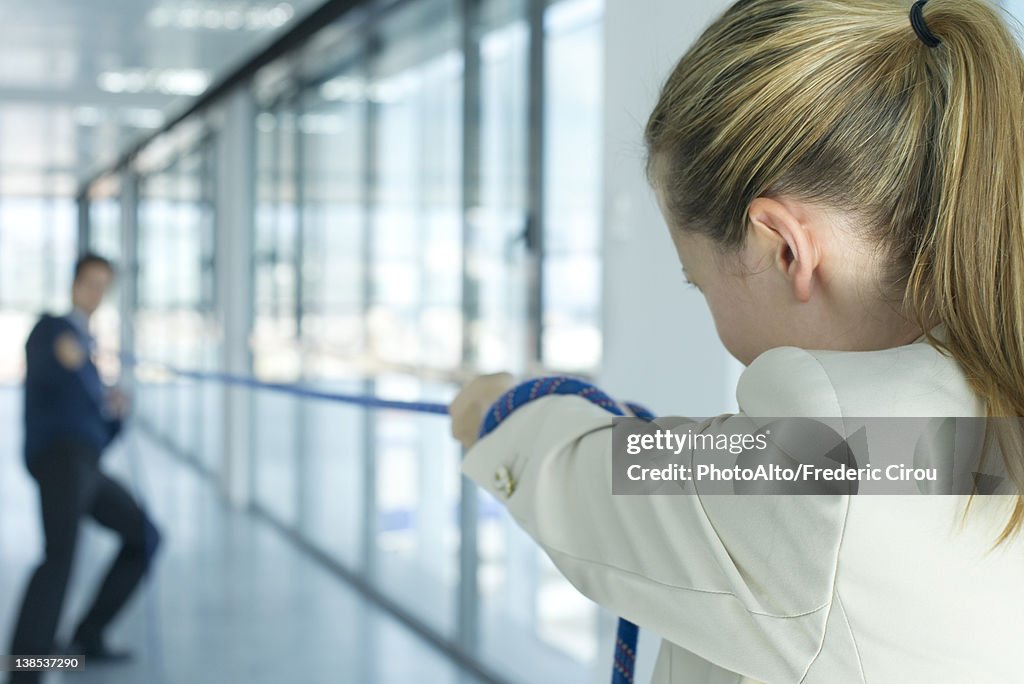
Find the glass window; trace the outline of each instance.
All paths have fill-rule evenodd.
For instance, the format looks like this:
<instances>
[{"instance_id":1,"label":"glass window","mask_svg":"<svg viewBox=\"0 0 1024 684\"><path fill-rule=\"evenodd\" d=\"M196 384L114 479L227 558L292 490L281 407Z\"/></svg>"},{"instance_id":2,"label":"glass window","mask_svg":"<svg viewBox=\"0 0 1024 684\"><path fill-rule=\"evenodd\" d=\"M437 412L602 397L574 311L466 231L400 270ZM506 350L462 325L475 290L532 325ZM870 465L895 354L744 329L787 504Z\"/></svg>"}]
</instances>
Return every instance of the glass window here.
<instances>
[{"instance_id":1,"label":"glass window","mask_svg":"<svg viewBox=\"0 0 1024 684\"><path fill-rule=\"evenodd\" d=\"M213 284L214 253L213 142L207 139L162 170L140 180L138 215L138 271L135 335L136 354L141 360L190 371L218 370L221 342L216 319L216 295ZM210 382L163 373L155 376L142 374L137 409L160 435L203 469L214 472L219 467L221 416L218 388L210 388ZM110 230L100 225L97 240Z\"/></svg>"},{"instance_id":2,"label":"glass window","mask_svg":"<svg viewBox=\"0 0 1024 684\"><path fill-rule=\"evenodd\" d=\"M368 230L366 199L366 101L357 96L339 95L329 87L313 88L306 96L299 122L302 150L302 309L301 336L308 341L304 363L307 375L331 374L331 360L350 361L364 352L364 320L366 235ZM346 78L362 83L358 74L346 74L338 77L336 82Z\"/></svg>"},{"instance_id":3,"label":"glass window","mask_svg":"<svg viewBox=\"0 0 1024 684\"><path fill-rule=\"evenodd\" d=\"M93 327L99 347L110 353L101 355L97 361L101 372L109 382L113 382L120 372L121 330L122 284L124 277L131 277L124 267L122 256L122 233L120 200L117 194L93 197L89 203L89 250L113 261L118 272L102 305L93 317Z\"/></svg>"},{"instance_id":4,"label":"glass window","mask_svg":"<svg viewBox=\"0 0 1024 684\"><path fill-rule=\"evenodd\" d=\"M293 382L299 375L298 317L298 235L295 173L296 133L295 110L288 104L259 114L256 119L257 131L256 207L254 245L254 326L252 338L254 371L259 378Z\"/></svg>"},{"instance_id":5,"label":"glass window","mask_svg":"<svg viewBox=\"0 0 1024 684\"><path fill-rule=\"evenodd\" d=\"M371 188L370 289L366 319L368 357L381 368L408 368L404 374L385 372L375 377L374 388L378 395L410 400L439 399L452 390L414 377L418 372L458 368L462 352L462 58L459 46L458 4L452 0L431 0L409 4L385 18L380 27L383 48L370 65L371 80L367 93L375 123L373 184ZM458 558L457 511L459 492L458 454L441 420L409 413L377 412L373 422L373 454L376 464L376 518L373 522L374 583L434 627L449 636L454 635Z\"/></svg>"},{"instance_id":6,"label":"glass window","mask_svg":"<svg viewBox=\"0 0 1024 684\"><path fill-rule=\"evenodd\" d=\"M480 54L480 171L477 190L479 205L469 208L470 249L467 275L477 289L476 318L469 322L476 349L476 365L483 370L521 372L527 361L527 297L529 286L525 233L527 220L528 65L529 31L525 16L525 2L493 0L481 6L482 26L479 50Z\"/></svg>"},{"instance_id":7,"label":"glass window","mask_svg":"<svg viewBox=\"0 0 1024 684\"><path fill-rule=\"evenodd\" d=\"M366 80L360 64L303 93L298 124L300 143L299 188L301 199L301 279L302 303L300 333L303 348L302 375L305 384L319 390L355 394L373 393L358 362L364 356L366 332L365 317L368 267L365 262L369 230L367 200L367 118L369 105L363 94ZM374 415L357 407L309 400L300 407L298 437L303 449L299 531L314 544L351 568L363 565L363 519L365 500L367 439Z\"/></svg>"},{"instance_id":8,"label":"glass window","mask_svg":"<svg viewBox=\"0 0 1024 684\"><path fill-rule=\"evenodd\" d=\"M545 244L543 321L544 327L543 362L551 367L573 370L595 370L601 359L600 311L601 293L601 255L600 248L602 181L601 175L602 49L601 34L603 7L600 0L565 0L550 7L545 16L546 49L545 108L546 129L545 170Z\"/></svg>"},{"instance_id":9,"label":"glass window","mask_svg":"<svg viewBox=\"0 0 1024 684\"><path fill-rule=\"evenodd\" d=\"M0 324L5 332L0 344L0 383L20 383L24 370L24 342L40 314L45 311L63 315L70 307L70 291L73 267L77 249L76 207L73 201L66 197L8 194L0 199Z\"/></svg>"},{"instance_id":10,"label":"glass window","mask_svg":"<svg viewBox=\"0 0 1024 684\"><path fill-rule=\"evenodd\" d=\"M253 177L255 198L252 232L252 374L259 380L332 392L441 403L449 399L465 374L503 369L519 373L538 366L592 373L601 361L601 1L564 0L546 5L541 36L532 37L526 0L483 0L471 8L457 0L420 0L353 15L336 50L320 42L316 51L270 66L253 87L259 110L252 122L255 144ZM295 534L358 573L441 636L516 681L584 678L597 654L597 609L568 584L498 502L481 493L464 494L457 449L441 416L390 410L379 411L259 388L250 393L252 499L259 508ZM217 371L223 350L214 315L220 305L213 270L214 245L213 146L201 145L140 181L136 347L141 356L180 368ZM220 448L223 386L168 376L147 383L139 402L151 425L203 468L215 469ZM461 504L477 504L478 644L467 646L459 633ZM539 162L543 193L543 291L540 351L528 313L537 266L526 242L528 212L539 198L531 197L530 164ZM96 199L90 209L94 246L113 252L121 246L116 203ZM543 131L531 131L531 41L543 40ZM531 159L530 144L542 133L543 158ZM35 208L23 220L44 224Z\"/></svg>"},{"instance_id":11,"label":"glass window","mask_svg":"<svg viewBox=\"0 0 1024 684\"><path fill-rule=\"evenodd\" d=\"M462 59L455 49L454 3L445 2L420 2L397 14L383 27L391 42L375 67L370 93L377 122L375 150L377 175L373 189L371 241L371 297L367 317L369 354L384 362L450 369L460 364L462 336L461 327L461 157ZM407 26L408 34L399 33L398 26Z\"/></svg>"},{"instance_id":12,"label":"glass window","mask_svg":"<svg viewBox=\"0 0 1024 684\"><path fill-rule=\"evenodd\" d=\"M298 267L299 243L296 183L298 131L294 103L286 102L258 115L256 121L257 146L256 205L253 264L254 274L254 317L252 339L253 370L256 378L278 382L296 382L301 376L300 362ZM270 392L255 392L253 396L253 425L255 469L254 496L261 507L288 524L296 524L299 512L298 465L300 402L291 396Z\"/></svg>"},{"instance_id":13,"label":"glass window","mask_svg":"<svg viewBox=\"0 0 1024 684\"><path fill-rule=\"evenodd\" d=\"M529 358L527 309L531 267L527 250L530 29L523 0L486 0L477 8L478 82L466 91L461 5L453 0L425 0L398 6L356 34L376 46L359 58L352 48L293 97L265 107L257 118L253 352L256 376L330 391L411 400L445 401L454 393L453 369L524 370L532 361L570 370L594 371L600 361L601 3L588 0L551 3L544 16L545 233L542 359ZM460 486L457 448L440 417L393 411L373 411L259 391L254 393L256 498L262 509L347 566L364 572L383 592L449 639L456 639ZM498 503L481 493L479 503L480 660L499 671L579 680L597 655L597 609L570 586ZM480 98L466 107L465 94Z\"/></svg>"}]
</instances>

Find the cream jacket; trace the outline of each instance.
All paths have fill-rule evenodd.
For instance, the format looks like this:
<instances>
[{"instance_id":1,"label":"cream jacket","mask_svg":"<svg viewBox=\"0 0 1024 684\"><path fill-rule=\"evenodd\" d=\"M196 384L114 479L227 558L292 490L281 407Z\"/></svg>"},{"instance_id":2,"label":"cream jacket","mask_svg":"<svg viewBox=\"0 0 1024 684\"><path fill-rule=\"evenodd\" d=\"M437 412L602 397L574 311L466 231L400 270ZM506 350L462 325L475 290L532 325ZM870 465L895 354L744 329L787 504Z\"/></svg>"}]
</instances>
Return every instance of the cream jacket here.
<instances>
[{"instance_id":1,"label":"cream jacket","mask_svg":"<svg viewBox=\"0 0 1024 684\"><path fill-rule=\"evenodd\" d=\"M1024 544L1019 537L989 552L1015 497L980 497L962 527L958 525L965 496L611 496L611 415L579 397L544 397L521 407L467 453L462 471L505 503L518 524L538 542L570 582L593 601L662 637L653 682L679 684L756 682L856 683L991 683L1024 682ZM875 353L813 352L787 347L765 352L743 372L736 390L740 414L720 417L721 422L752 417L982 416L985 410L955 363L922 341Z\"/></svg>"}]
</instances>

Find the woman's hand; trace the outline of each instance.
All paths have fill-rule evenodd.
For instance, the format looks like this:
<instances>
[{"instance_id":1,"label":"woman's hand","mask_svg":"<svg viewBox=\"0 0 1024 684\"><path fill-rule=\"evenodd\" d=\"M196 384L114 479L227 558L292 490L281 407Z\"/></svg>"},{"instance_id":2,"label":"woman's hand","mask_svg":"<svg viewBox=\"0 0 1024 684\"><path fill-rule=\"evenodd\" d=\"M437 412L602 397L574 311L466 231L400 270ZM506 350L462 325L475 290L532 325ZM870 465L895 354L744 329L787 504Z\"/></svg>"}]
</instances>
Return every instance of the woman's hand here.
<instances>
[{"instance_id":1,"label":"woman's hand","mask_svg":"<svg viewBox=\"0 0 1024 684\"><path fill-rule=\"evenodd\" d=\"M464 449L470 449L477 440L478 432L486 411L506 392L514 387L516 383L514 377L507 372L478 376L466 384L450 404L451 428L453 437L461 443Z\"/></svg>"}]
</instances>

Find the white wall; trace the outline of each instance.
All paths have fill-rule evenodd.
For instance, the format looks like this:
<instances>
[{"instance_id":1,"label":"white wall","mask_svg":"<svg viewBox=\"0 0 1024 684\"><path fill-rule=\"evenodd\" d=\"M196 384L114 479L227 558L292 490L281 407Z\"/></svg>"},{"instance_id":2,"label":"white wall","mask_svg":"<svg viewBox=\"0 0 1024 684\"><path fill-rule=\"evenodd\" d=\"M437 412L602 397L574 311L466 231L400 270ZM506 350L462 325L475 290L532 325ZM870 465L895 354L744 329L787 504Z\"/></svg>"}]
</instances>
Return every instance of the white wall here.
<instances>
[{"instance_id":1,"label":"white wall","mask_svg":"<svg viewBox=\"0 0 1024 684\"><path fill-rule=\"evenodd\" d=\"M1000 4L1004 7L1020 21L1024 22L1024 0L1003 0Z\"/></svg>"},{"instance_id":2,"label":"white wall","mask_svg":"<svg viewBox=\"0 0 1024 684\"><path fill-rule=\"evenodd\" d=\"M618 397L640 401L662 415L710 416L735 409L735 382L741 367L723 350L700 292L685 288L680 266L644 174L643 129L661 85L680 56L712 19L731 4L725 0L605 0L604 167L605 199L603 307L604 359L601 386Z\"/></svg>"}]
</instances>

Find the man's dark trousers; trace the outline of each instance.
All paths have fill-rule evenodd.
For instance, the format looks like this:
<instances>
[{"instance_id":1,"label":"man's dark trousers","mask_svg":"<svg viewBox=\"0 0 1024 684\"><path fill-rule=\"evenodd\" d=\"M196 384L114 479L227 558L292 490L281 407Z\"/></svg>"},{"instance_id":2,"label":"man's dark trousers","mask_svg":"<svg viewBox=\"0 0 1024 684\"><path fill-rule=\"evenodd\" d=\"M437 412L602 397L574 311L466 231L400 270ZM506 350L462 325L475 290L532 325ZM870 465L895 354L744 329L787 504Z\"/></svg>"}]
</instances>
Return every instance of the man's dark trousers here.
<instances>
[{"instance_id":1,"label":"man's dark trousers","mask_svg":"<svg viewBox=\"0 0 1024 684\"><path fill-rule=\"evenodd\" d=\"M159 542L159 534L146 514L124 488L101 471L98 466L100 451L78 440L61 439L27 458L28 470L39 485L43 528L45 536L45 558L34 572L25 592L10 652L14 655L47 655L51 653L75 553L80 517L87 515L120 535L122 543L120 551L110 567L89 609L77 627L72 640L81 644L92 644L101 639L104 630L124 605L144 575ZM14 673L11 682L35 682L39 680L39 672Z\"/></svg>"}]
</instances>

